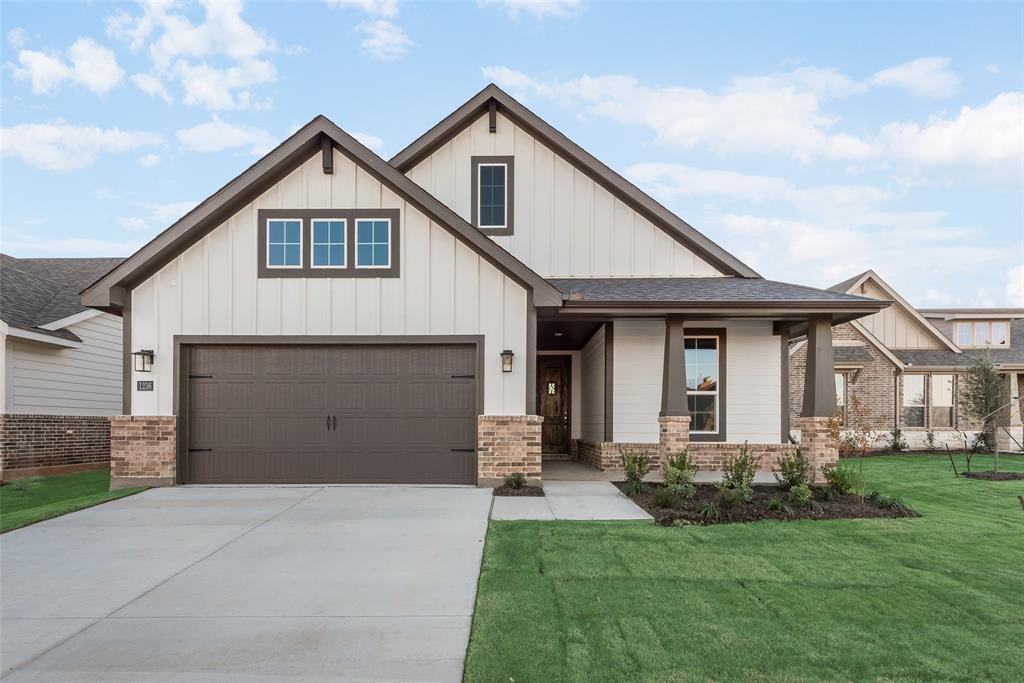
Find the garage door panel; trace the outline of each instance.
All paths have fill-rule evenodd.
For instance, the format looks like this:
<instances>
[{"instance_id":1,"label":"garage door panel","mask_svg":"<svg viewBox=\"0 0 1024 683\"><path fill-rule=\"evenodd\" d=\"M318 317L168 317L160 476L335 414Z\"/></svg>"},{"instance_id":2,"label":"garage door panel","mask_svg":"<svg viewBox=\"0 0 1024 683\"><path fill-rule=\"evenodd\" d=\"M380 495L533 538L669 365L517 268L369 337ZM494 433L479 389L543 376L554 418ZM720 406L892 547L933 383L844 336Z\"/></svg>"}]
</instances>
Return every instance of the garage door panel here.
<instances>
[{"instance_id":1,"label":"garage door panel","mask_svg":"<svg viewBox=\"0 0 1024 683\"><path fill-rule=\"evenodd\" d=\"M212 376L189 380L189 445L192 450L185 470L188 481L199 483L474 483L476 470L474 447L476 438L476 379L450 377L454 374L471 376L475 371L475 347L468 345L417 345L270 347L199 347L192 350L190 372Z\"/></svg>"}]
</instances>

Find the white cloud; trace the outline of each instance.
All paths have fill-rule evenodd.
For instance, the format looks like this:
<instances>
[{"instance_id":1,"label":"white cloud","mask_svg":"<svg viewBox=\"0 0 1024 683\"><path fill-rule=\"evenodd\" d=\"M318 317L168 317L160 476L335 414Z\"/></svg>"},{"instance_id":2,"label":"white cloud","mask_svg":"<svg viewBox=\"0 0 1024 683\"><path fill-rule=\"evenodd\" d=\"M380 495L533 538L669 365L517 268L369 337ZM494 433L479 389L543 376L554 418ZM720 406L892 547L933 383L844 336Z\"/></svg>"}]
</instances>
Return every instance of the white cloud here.
<instances>
[{"instance_id":1,"label":"white cloud","mask_svg":"<svg viewBox=\"0 0 1024 683\"><path fill-rule=\"evenodd\" d=\"M353 8L361 10L369 15L389 18L397 16L399 10L397 0L325 0L328 5L341 8Z\"/></svg>"},{"instance_id":2,"label":"white cloud","mask_svg":"<svg viewBox=\"0 0 1024 683\"><path fill-rule=\"evenodd\" d=\"M191 201L183 201L179 202L166 202L162 203L150 202L141 202L137 205L147 210L149 220L162 226L168 225L178 220L194 208L198 203Z\"/></svg>"},{"instance_id":3,"label":"white cloud","mask_svg":"<svg viewBox=\"0 0 1024 683\"><path fill-rule=\"evenodd\" d=\"M1010 267L1007 271L1006 292L1006 297L1009 304L1016 307L1024 307L1024 263Z\"/></svg>"},{"instance_id":4,"label":"white cloud","mask_svg":"<svg viewBox=\"0 0 1024 683\"><path fill-rule=\"evenodd\" d=\"M269 97L258 97L255 88L276 81L276 68L266 56L279 50L274 40L249 24L242 16L243 6L240 0L200 0L205 14L201 23L194 23L179 6L172 3L152 1L143 4L142 13L134 16L120 10L106 20L108 34L129 44L134 51L147 45L157 80L179 81L183 89L185 103L216 111L234 109L269 107ZM137 82L137 86L150 94L160 94L153 81L145 81L152 92Z\"/></svg>"},{"instance_id":5,"label":"white cloud","mask_svg":"<svg viewBox=\"0 0 1024 683\"><path fill-rule=\"evenodd\" d=\"M189 150L203 153L216 152L239 147L248 147L251 154L264 154L277 143L273 136L265 129L228 123L215 116L210 121L187 129L179 130L176 135L180 142Z\"/></svg>"},{"instance_id":6,"label":"white cloud","mask_svg":"<svg viewBox=\"0 0 1024 683\"><path fill-rule=\"evenodd\" d=\"M899 87L919 96L941 98L955 94L960 89L960 81L957 75L948 69L951 59L940 57L929 57L912 60L878 72L869 80L872 85Z\"/></svg>"},{"instance_id":7,"label":"white cloud","mask_svg":"<svg viewBox=\"0 0 1024 683\"><path fill-rule=\"evenodd\" d=\"M9 30L6 34L6 39L9 45L14 49L19 49L25 46L29 39L28 33L22 27L16 27Z\"/></svg>"},{"instance_id":8,"label":"white cloud","mask_svg":"<svg viewBox=\"0 0 1024 683\"><path fill-rule=\"evenodd\" d=\"M478 0L478 5L483 7L492 6L499 8L512 18L517 19L522 15L527 15L534 19L540 20L549 17L563 18L575 15L583 10L583 0Z\"/></svg>"},{"instance_id":9,"label":"white cloud","mask_svg":"<svg viewBox=\"0 0 1024 683\"><path fill-rule=\"evenodd\" d=\"M99 256L105 257L118 256L126 256L138 250L146 242L142 237L123 241L102 240L87 238L60 238L50 239L40 237L38 233L29 234L15 228L5 226L0 232L2 236L2 248L4 252L18 257L41 256L65 256L72 255L80 257Z\"/></svg>"},{"instance_id":10,"label":"white cloud","mask_svg":"<svg viewBox=\"0 0 1024 683\"><path fill-rule=\"evenodd\" d=\"M81 169L92 165L99 155L125 152L142 147L154 147L162 144L162 137L155 132L124 130L117 128L104 129L94 126L78 126L58 121L46 124L21 124L0 129L0 155L17 157L30 166L46 170L68 171Z\"/></svg>"},{"instance_id":11,"label":"white cloud","mask_svg":"<svg viewBox=\"0 0 1024 683\"><path fill-rule=\"evenodd\" d=\"M152 153L148 153L138 158L137 163L141 166L149 168L156 166L160 162L161 158L159 155Z\"/></svg>"},{"instance_id":12,"label":"white cloud","mask_svg":"<svg viewBox=\"0 0 1024 683\"><path fill-rule=\"evenodd\" d=\"M151 96L158 96L166 102L170 103L172 98L169 92L159 77L151 74L142 73L133 75L129 78L135 86L143 92Z\"/></svg>"},{"instance_id":13,"label":"white cloud","mask_svg":"<svg viewBox=\"0 0 1024 683\"><path fill-rule=\"evenodd\" d=\"M56 92L67 82L84 88L98 95L104 95L120 84L124 76L124 70L118 65L113 51L84 36L75 41L67 50L67 62L61 53L53 52L47 53L31 50L20 50L18 54L19 65L12 68L15 79L31 81L33 94L51 94Z\"/></svg>"},{"instance_id":14,"label":"white cloud","mask_svg":"<svg viewBox=\"0 0 1024 683\"><path fill-rule=\"evenodd\" d=\"M376 59L384 61L391 61L399 59L404 56L415 43L407 36L401 27L387 20L362 21L355 29L364 35L360 45L368 55Z\"/></svg>"},{"instance_id":15,"label":"white cloud","mask_svg":"<svg viewBox=\"0 0 1024 683\"><path fill-rule=\"evenodd\" d=\"M283 49L283 53L288 56L298 56L306 54L310 51L305 45L299 44L293 44L288 46Z\"/></svg>"},{"instance_id":16,"label":"white cloud","mask_svg":"<svg viewBox=\"0 0 1024 683\"><path fill-rule=\"evenodd\" d=\"M362 144L372 150L378 153L382 150L384 144L382 139L377 136L368 133L356 132L352 132L351 135Z\"/></svg>"},{"instance_id":17,"label":"white cloud","mask_svg":"<svg viewBox=\"0 0 1024 683\"><path fill-rule=\"evenodd\" d=\"M984 69L985 71L990 74L996 75L1000 73L1000 68L997 64L992 63L984 65Z\"/></svg>"},{"instance_id":18,"label":"white cloud","mask_svg":"<svg viewBox=\"0 0 1024 683\"><path fill-rule=\"evenodd\" d=\"M148 227L146 222L142 218L135 216L118 216L114 219L122 229L133 231L137 231L144 230Z\"/></svg>"}]
</instances>

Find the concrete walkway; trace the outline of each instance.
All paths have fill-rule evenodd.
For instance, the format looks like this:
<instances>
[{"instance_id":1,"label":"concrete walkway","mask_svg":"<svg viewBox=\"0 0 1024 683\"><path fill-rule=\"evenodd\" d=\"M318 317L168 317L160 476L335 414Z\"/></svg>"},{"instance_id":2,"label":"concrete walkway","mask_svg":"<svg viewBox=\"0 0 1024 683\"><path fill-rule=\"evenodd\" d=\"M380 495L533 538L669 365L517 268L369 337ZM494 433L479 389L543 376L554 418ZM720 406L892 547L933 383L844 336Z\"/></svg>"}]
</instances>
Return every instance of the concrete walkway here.
<instances>
[{"instance_id":1,"label":"concrete walkway","mask_svg":"<svg viewBox=\"0 0 1024 683\"><path fill-rule=\"evenodd\" d=\"M0 663L8 681L150 681L201 683L205 681L461 681L492 491L459 487L180 487L150 491L0 536L2 611Z\"/></svg>"},{"instance_id":2,"label":"concrete walkway","mask_svg":"<svg viewBox=\"0 0 1024 683\"><path fill-rule=\"evenodd\" d=\"M497 520L651 520L651 516L625 496L610 481L564 481L557 480L544 482L545 497L495 497L490 517Z\"/></svg>"}]
</instances>

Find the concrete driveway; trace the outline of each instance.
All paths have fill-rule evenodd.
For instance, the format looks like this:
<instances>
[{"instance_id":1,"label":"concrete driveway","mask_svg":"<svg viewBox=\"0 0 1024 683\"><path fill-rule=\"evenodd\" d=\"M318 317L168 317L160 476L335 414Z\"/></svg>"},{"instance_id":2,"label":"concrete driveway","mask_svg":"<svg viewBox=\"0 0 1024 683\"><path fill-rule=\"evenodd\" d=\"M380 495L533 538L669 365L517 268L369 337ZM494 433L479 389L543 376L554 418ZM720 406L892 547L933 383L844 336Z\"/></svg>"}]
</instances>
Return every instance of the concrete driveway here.
<instances>
[{"instance_id":1,"label":"concrete driveway","mask_svg":"<svg viewBox=\"0 0 1024 683\"><path fill-rule=\"evenodd\" d=\"M0 643L4 681L188 681L457 681L461 678L492 491L459 487L181 487L154 490L0 536Z\"/></svg>"}]
</instances>

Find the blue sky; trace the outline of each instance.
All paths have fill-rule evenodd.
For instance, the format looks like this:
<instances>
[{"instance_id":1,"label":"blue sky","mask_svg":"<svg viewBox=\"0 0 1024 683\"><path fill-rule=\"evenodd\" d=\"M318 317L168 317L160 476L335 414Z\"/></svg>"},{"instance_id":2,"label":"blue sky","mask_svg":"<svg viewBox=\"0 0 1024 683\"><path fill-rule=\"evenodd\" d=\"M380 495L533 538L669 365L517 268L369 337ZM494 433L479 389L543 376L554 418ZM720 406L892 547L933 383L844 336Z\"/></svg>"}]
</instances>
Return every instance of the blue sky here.
<instances>
[{"instance_id":1,"label":"blue sky","mask_svg":"<svg viewBox=\"0 0 1024 683\"><path fill-rule=\"evenodd\" d=\"M568 0L420 3L379 0L308 2L53 3L4 2L3 15L0 245L16 256L128 255L298 127L321 112L388 158L492 80L570 137L769 278L824 287L872 267L917 306L1024 305L1024 9L1022 4L605 3Z\"/></svg>"}]
</instances>

